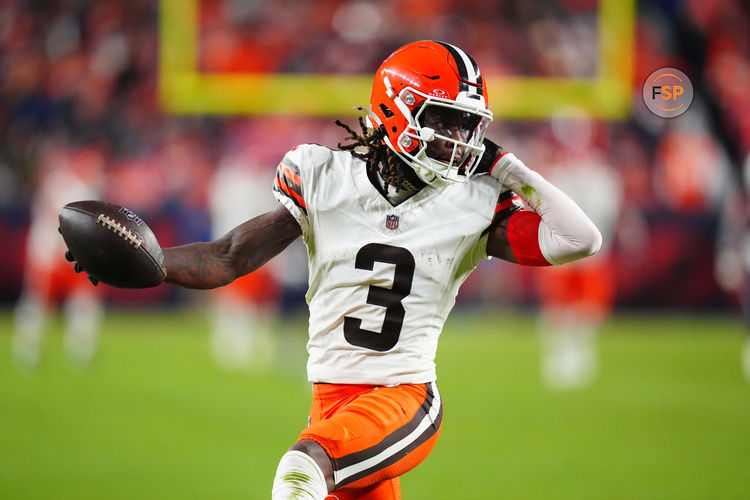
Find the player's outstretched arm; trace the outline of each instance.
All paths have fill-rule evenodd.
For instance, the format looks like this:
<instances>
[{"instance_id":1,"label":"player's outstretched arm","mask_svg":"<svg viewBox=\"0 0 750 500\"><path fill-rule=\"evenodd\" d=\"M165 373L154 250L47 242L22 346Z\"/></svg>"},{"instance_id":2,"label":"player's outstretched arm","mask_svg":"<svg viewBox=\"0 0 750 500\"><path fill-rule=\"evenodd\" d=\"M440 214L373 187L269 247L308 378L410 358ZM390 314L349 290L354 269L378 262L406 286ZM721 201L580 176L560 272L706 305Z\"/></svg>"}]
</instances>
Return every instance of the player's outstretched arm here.
<instances>
[{"instance_id":1,"label":"player's outstretched arm","mask_svg":"<svg viewBox=\"0 0 750 500\"><path fill-rule=\"evenodd\" d=\"M580 259L592 255L598 251L602 243L601 233L576 203L537 173L527 167L511 153L506 153L496 146L495 159L489 171L490 175L498 179L502 184L522 198L531 209L518 211L493 226L489 234L487 246L488 255L527 265L556 265Z\"/></svg>"},{"instance_id":2,"label":"player's outstretched arm","mask_svg":"<svg viewBox=\"0 0 750 500\"><path fill-rule=\"evenodd\" d=\"M223 236L212 242L196 243L163 249L166 274L165 281L189 288L203 289L214 288L228 284L237 278L256 270L287 247L293 241L301 235L301 229L298 222L285 207L279 205L277 209L254 218L238 226Z\"/></svg>"}]
</instances>

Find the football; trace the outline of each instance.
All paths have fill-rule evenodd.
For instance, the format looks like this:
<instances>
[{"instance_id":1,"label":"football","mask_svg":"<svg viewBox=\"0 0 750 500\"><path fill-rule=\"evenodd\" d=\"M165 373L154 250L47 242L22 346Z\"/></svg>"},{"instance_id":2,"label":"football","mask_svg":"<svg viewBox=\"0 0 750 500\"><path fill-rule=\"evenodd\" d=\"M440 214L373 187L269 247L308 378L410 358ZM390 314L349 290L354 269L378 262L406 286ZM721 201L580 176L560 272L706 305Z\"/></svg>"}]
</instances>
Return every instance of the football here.
<instances>
[{"instance_id":1,"label":"football","mask_svg":"<svg viewBox=\"0 0 750 500\"><path fill-rule=\"evenodd\" d=\"M59 214L59 228L65 243L75 261L92 277L99 281L118 288L146 288L159 285L167 274L163 266L163 252L154 234L144 221L129 209L109 202L88 200L69 203L62 208Z\"/></svg>"}]
</instances>

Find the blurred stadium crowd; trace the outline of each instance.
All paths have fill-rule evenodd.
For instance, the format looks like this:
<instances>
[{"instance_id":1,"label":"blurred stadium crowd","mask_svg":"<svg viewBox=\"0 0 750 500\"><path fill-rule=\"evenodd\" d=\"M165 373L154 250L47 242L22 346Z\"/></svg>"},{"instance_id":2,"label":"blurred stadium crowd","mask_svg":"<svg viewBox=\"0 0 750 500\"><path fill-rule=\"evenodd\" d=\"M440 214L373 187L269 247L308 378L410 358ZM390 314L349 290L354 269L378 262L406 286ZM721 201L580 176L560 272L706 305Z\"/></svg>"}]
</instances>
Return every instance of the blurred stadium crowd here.
<instances>
[{"instance_id":1,"label":"blurred stadium crowd","mask_svg":"<svg viewBox=\"0 0 750 500\"><path fill-rule=\"evenodd\" d=\"M52 266L49 251L59 244L55 223L57 210L76 192L126 205L147 220L164 246L211 237L214 214L261 210L263 204L245 208L242 199L270 197L272 172L283 153L300 142L316 142L334 147L345 135L330 119L293 116L175 117L161 110L158 93L158 2L140 0L0 0L0 239L4 248L0 266L0 301L11 304L34 273L29 256L38 255L37 267ZM750 43L750 8L740 0L668 0L638 3L632 113L626 121L606 122L587 119L496 122L488 134L548 176L589 181L589 186L570 186L570 191L609 193L589 202L608 229L608 269L616 285L616 304L627 307L726 308L732 300L719 289L714 270L714 247L722 206L731 188L741 186L750 146ZM391 50L414 39L443 39L457 44L474 56L485 74L592 77L597 69L597 0L563 0L532 2L443 0L353 1L204 0L200 2L199 68L206 72L372 73ZM491 261L468 282L461 299L468 304L533 304L540 298L536 272ZM667 120L650 115L641 101L641 84L654 69L667 66L680 68L691 77L697 94L690 110L679 119ZM138 294L109 289L105 293L112 302L139 303L183 302L187 296L168 286ZM216 205L234 185L231 173L251 172L258 194L235 193L236 209ZM284 289L291 266L265 277ZM304 256L296 256L300 276L289 278L289 286L298 288L304 280Z\"/></svg>"}]
</instances>

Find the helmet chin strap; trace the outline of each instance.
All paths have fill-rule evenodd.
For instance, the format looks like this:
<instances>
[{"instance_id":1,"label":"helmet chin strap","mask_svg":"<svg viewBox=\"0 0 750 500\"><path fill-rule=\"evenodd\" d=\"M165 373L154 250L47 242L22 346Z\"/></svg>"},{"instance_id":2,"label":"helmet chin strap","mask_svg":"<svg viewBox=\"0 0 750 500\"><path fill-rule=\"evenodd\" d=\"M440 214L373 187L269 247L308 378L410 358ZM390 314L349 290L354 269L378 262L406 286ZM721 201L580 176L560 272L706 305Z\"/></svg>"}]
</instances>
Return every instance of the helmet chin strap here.
<instances>
[{"instance_id":1,"label":"helmet chin strap","mask_svg":"<svg viewBox=\"0 0 750 500\"><path fill-rule=\"evenodd\" d=\"M441 186L447 184L449 181L436 173L437 166L431 168L424 164L429 164L434 161L423 152L420 155L419 161L414 161L410 163L411 166L420 178L426 183L433 186Z\"/></svg>"}]
</instances>

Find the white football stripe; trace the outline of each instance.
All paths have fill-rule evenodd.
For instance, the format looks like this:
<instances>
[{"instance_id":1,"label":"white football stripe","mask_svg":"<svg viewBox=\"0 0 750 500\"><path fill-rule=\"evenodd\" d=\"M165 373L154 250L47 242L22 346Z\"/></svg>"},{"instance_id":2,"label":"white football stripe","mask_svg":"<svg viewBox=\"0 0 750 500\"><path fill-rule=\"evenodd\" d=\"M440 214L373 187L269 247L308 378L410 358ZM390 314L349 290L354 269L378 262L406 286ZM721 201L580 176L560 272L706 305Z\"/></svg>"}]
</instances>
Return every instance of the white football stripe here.
<instances>
[{"instance_id":1,"label":"white football stripe","mask_svg":"<svg viewBox=\"0 0 750 500\"><path fill-rule=\"evenodd\" d=\"M401 440L395 443L380 453L368 459L340 470L334 472L335 483L337 484L350 477L374 466L386 460L405 448L417 439L427 428L433 424L440 410L441 404L441 399L435 383L431 381L431 388L434 396L431 409L415 429L408 435Z\"/></svg>"},{"instance_id":2,"label":"white football stripe","mask_svg":"<svg viewBox=\"0 0 750 500\"><path fill-rule=\"evenodd\" d=\"M456 45L451 45L459 55L465 67L466 67L467 81L474 83L478 83L478 74L475 70L472 62L468 55L460 48L455 46ZM469 93L478 93L478 87L473 85L469 85Z\"/></svg>"}]
</instances>

